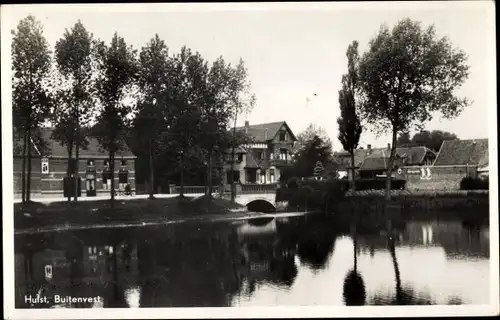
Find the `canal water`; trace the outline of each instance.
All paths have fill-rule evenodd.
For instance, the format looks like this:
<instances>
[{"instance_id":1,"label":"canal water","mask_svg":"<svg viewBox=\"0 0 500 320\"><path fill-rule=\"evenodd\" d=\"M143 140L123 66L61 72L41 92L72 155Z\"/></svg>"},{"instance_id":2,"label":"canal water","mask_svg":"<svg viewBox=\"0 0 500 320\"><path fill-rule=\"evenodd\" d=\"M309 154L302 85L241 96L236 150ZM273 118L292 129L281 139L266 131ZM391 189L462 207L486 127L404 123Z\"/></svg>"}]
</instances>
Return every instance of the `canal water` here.
<instances>
[{"instance_id":1,"label":"canal water","mask_svg":"<svg viewBox=\"0 0 500 320\"><path fill-rule=\"evenodd\" d=\"M15 241L16 308L25 308L202 307L316 305L412 305L489 304L489 225L473 225L457 220L401 221L390 226L377 227L371 222L353 222L319 214L295 217L261 218L247 220L204 223L187 223L164 226L86 230L17 235Z\"/></svg>"}]
</instances>

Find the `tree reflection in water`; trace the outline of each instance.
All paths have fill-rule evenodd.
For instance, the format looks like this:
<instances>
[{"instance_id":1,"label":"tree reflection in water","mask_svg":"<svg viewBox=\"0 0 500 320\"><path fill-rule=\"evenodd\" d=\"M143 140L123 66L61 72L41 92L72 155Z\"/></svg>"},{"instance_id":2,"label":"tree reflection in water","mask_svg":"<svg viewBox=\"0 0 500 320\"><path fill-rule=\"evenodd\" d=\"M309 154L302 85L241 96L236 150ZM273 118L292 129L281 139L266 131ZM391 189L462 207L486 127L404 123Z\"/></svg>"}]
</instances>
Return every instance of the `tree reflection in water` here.
<instances>
[{"instance_id":1,"label":"tree reflection in water","mask_svg":"<svg viewBox=\"0 0 500 320\"><path fill-rule=\"evenodd\" d=\"M298 237L297 254L301 263L315 271L326 268L329 259L333 252L338 232L333 219L327 216L311 216L307 217L303 217L300 221L296 231Z\"/></svg>"},{"instance_id":2,"label":"tree reflection in water","mask_svg":"<svg viewBox=\"0 0 500 320\"><path fill-rule=\"evenodd\" d=\"M201 223L192 222L158 227L89 230L16 236L16 285L23 286L16 294L16 307L31 307L22 305L24 294L36 295L46 281L44 277L44 266L52 263L54 278L48 289L74 296L100 296L104 298L103 307L123 307L132 306L127 300L135 299L133 305L141 307L217 307L259 303L268 299L275 301L274 296L287 299L302 288L293 285L297 276L309 277L312 269L314 281L326 283L337 266L328 266L338 236L348 234L352 217L343 218L313 214L308 216L285 219L264 218L248 221ZM360 219L350 228L354 246L353 266L345 276L343 285L330 290L343 290L344 305L381 305L432 304L436 303L404 284L405 274L401 272L396 253L396 247L405 244L405 237L390 237L397 232L393 226L383 230L371 219ZM365 283L373 272L361 273L361 266L358 262L360 251L366 245L366 258L379 249L389 251L394 275L390 269L389 287L395 287L395 293L372 292L375 288L366 288ZM475 228L467 242L476 243L487 241L481 230L479 239ZM463 304L459 297L453 297L443 303L452 304ZM376 263L388 256L383 254L375 256ZM436 231L434 239L445 242ZM452 248L462 249L466 245L461 243ZM69 307L87 307L82 305ZM447 236L452 240L457 237ZM57 284L57 288L49 288ZM306 302L313 304L317 301Z\"/></svg>"},{"instance_id":3,"label":"tree reflection in water","mask_svg":"<svg viewBox=\"0 0 500 320\"><path fill-rule=\"evenodd\" d=\"M423 297L416 294L414 289L409 286L403 286L402 284L400 271L395 249L396 247L396 231L390 227L389 228L387 234L387 242L394 270L395 282L395 296L389 296L378 293L377 292L370 303L374 305L431 305L436 303L429 297ZM393 224L389 223L387 224L390 226Z\"/></svg>"},{"instance_id":4,"label":"tree reflection in water","mask_svg":"<svg viewBox=\"0 0 500 320\"><path fill-rule=\"evenodd\" d=\"M343 289L343 293L344 303L348 306L361 306L365 304L366 296L366 291L364 281L361 275L357 270L357 256L358 252L357 243L357 235L356 226L354 223L351 227L351 232L353 240L354 267L348 272L344 281Z\"/></svg>"}]
</instances>

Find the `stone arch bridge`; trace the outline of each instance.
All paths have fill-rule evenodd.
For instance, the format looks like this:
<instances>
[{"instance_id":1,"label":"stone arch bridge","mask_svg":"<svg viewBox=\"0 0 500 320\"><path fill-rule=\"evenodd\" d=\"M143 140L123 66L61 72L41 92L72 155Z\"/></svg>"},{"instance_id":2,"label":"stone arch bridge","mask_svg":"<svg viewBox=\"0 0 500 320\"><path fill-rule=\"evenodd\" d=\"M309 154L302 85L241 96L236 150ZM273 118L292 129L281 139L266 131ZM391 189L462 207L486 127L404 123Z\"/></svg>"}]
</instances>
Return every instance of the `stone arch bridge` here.
<instances>
[{"instance_id":1,"label":"stone arch bridge","mask_svg":"<svg viewBox=\"0 0 500 320\"><path fill-rule=\"evenodd\" d=\"M253 211L251 207L255 205L259 207L267 207L274 210L281 205L276 203L276 190L277 188L275 184L270 184L266 185L262 184L243 184L241 185L236 185L236 195L235 202L245 206ZM206 187L202 186L188 186L183 188L186 195L192 194L190 195L202 195ZM223 198L230 200L230 190L229 186L224 191ZM216 186L214 189L215 196L220 195L219 190ZM272 208L268 206L272 206Z\"/></svg>"}]
</instances>

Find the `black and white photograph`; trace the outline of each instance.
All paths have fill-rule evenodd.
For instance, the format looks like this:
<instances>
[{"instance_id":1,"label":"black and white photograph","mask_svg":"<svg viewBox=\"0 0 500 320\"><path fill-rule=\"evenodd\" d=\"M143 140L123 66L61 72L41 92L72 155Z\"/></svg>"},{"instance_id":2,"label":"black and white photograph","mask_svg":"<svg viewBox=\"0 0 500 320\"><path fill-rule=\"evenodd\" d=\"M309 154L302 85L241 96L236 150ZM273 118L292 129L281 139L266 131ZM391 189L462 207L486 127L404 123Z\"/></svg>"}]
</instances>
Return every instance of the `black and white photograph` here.
<instances>
[{"instance_id":1,"label":"black and white photograph","mask_svg":"<svg viewBox=\"0 0 500 320\"><path fill-rule=\"evenodd\" d=\"M175 318L256 318L499 315L498 184L495 8L493 1L362 2L43 4L1 5L2 182L4 283L4 313L6 319Z\"/></svg>"}]
</instances>

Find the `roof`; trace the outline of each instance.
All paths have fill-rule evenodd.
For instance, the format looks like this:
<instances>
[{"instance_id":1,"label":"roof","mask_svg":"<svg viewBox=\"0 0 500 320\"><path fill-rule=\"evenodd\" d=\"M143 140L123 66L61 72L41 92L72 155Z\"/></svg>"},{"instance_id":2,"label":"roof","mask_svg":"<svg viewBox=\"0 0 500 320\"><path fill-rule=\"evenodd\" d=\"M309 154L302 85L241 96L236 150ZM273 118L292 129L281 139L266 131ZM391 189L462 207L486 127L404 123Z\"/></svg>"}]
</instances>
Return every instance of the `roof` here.
<instances>
[{"instance_id":1,"label":"roof","mask_svg":"<svg viewBox=\"0 0 500 320\"><path fill-rule=\"evenodd\" d=\"M359 169L360 171L377 170L385 170L387 166L388 157L370 157L365 159L365 160Z\"/></svg>"},{"instance_id":2,"label":"roof","mask_svg":"<svg viewBox=\"0 0 500 320\"><path fill-rule=\"evenodd\" d=\"M385 156L381 157L370 157L366 158L359 170L362 171L383 170L385 170L389 161L389 157L388 156ZM393 167L395 167L399 166L403 164L403 159L395 159L394 162Z\"/></svg>"},{"instance_id":3,"label":"roof","mask_svg":"<svg viewBox=\"0 0 500 320\"><path fill-rule=\"evenodd\" d=\"M248 131L245 133L249 136L256 142L266 142L274 138L282 126L286 127L291 135L293 140L296 141L297 139L285 121L281 121L279 122L275 122L259 124L251 125L248 126ZM244 126L242 127L238 127L235 129L239 131L243 131L247 128Z\"/></svg>"},{"instance_id":4,"label":"roof","mask_svg":"<svg viewBox=\"0 0 500 320\"><path fill-rule=\"evenodd\" d=\"M479 165L488 163L488 139L470 139L468 140L449 140L443 141L443 143L434 164L435 166L446 165Z\"/></svg>"},{"instance_id":5,"label":"roof","mask_svg":"<svg viewBox=\"0 0 500 320\"><path fill-rule=\"evenodd\" d=\"M42 128L40 131L41 137L46 144L47 150L48 155L57 156L67 156L67 149L58 142L51 138L52 128ZM98 142L96 138L90 137L88 146L87 150L80 148L79 152L79 156L91 156L108 157L108 153L100 150ZM117 152L116 157L134 157L133 153L127 148L121 152ZM73 150L73 155L75 154L75 150Z\"/></svg>"},{"instance_id":6,"label":"roof","mask_svg":"<svg viewBox=\"0 0 500 320\"><path fill-rule=\"evenodd\" d=\"M340 152L334 153L334 157L336 157L339 168L345 169L351 167L351 160L350 155L349 153L344 151L345 152ZM363 163L367 155L367 150L365 149L356 149L354 153L354 158L355 167L360 167Z\"/></svg>"},{"instance_id":7,"label":"roof","mask_svg":"<svg viewBox=\"0 0 500 320\"><path fill-rule=\"evenodd\" d=\"M482 167L490 165L489 164L489 155L487 152L479 161L478 165Z\"/></svg>"},{"instance_id":8,"label":"roof","mask_svg":"<svg viewBox=\"0 0 500 320\"><path fill-rule=\"evenodd\" d=\"M424 161L425 155L429 152L435 154L433 151L424 146L418 146L416 147L396 148L396 155L403 159L403 164L408 165L420 164ZM388 158L389 154L389 150L386 148L373 148L369 149L356 149L354 154L356 167L361 167L367 158L381 158L385 157ZM346 168L351 166L350 156L348 152L342 151L344 152L338 152L334 154L337 157L339 164L342 168Z\"/></svg>"},{"instance_id":9,"label":"roof","mask_svg":"<svg viewBox=\"0 0 500 320\"><path fill-rule=\"evenodd\" d=\"M429 152L435 155L435 152L428 148L424 146L418 146L414 147L396 148L396 154L400 157L404 159L404 164L406 165L410 165L421 164L424 160L425 157Z\"/></svg>"},{"instance_id":10,"label":"roof","mask_svg":"<svg viewBox=\"0 0 500 320\"><path fill-rule=\"evenodd\" d=\"M257 162L251 153L248 153L246 157L246 164L245 168L254 168L256 169L261 167Z\"/></svg>"}]
</instances>

